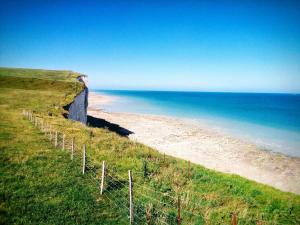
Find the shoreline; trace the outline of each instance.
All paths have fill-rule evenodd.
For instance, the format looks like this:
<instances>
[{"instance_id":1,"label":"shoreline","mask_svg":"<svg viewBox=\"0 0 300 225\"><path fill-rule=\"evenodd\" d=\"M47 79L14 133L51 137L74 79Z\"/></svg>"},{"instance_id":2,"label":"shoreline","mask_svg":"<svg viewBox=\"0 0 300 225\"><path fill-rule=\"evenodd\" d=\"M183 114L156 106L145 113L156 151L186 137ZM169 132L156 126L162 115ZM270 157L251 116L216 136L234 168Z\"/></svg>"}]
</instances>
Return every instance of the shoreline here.
<instances>
[{"instance_id":1,"label":"shoreline","mask_svg":"<svg viewBox=\"0 0 300 225\"><path fill-rule=\"evenodd\" d=\"M281 190L300 194L300 158L288 156L270 151L263 150L254 144L223 133L221 133L188 119L181 119L168 116L149 115L123 112L122 113L106 112L100 109L100 107L113 101L118 97L104 95L91 92L89 95L89 103L88 114L92 116L100 118L119 125L133 132L128 137L132 140L137 141L153 148L162 153L190 161L210 169L232 174L236 174L254 181L272 186Z\"/></svg>"}]
</instances>

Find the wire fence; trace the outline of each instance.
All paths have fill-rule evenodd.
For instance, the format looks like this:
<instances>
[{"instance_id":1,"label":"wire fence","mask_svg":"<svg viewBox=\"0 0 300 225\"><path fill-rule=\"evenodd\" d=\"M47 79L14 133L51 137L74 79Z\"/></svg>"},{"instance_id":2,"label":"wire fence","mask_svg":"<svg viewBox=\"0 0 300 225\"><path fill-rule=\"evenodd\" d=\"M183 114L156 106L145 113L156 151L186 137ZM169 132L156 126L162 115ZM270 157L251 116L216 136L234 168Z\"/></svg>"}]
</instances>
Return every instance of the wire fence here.
<instances>
[{"instance_id":1,"label":"wire fence","mask_svg":"<svg viewBox=\"0 0 300 225\"><path fill-rule=\"evenodd\" d=\"M70 160L78 159L78 162L82 161L82 172L86 178L94 185L99 187L99 194L113 205L120 214L130 224L145 224L149 225L155 224L178 225L185 223L196 224L196 221L201 220L203 216L201 215L200 210L196 211L202 206L193 203L193 211L189 210L182 202L183 197L193 194L200 194L189 191L188 193L172 194L160 191L144 183L133 182L130 178L120 174L106 168L104 161L101 168L95 164L96 160L91 155L86 153L86 145L81 143L77 143L74 136L68 136L63 133L56 130L54 125L48 121L44 121L42 118L30 111L23 110L22 116L27 119L46 136L49 141L55 148L64 150L70 152ZM237 217L235 213L231 214L231 225L237 225ZM139 172L135 171L132 176L144 176L146 172ZM188 169L190 174L190 163Z\"/></svg>"}]
</instances>

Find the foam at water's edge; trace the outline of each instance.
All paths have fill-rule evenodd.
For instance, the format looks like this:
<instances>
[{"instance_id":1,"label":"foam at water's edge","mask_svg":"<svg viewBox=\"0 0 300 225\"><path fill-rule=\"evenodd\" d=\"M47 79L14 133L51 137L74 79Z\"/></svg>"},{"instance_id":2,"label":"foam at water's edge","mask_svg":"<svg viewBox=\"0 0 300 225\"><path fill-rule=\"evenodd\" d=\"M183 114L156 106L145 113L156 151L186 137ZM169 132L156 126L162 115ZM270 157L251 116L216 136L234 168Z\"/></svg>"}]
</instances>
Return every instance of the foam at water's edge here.
<instances>
[{"instance_id":1,"label":"foam at water's edge","mask_svg":"<svg viewBox=\"0 0 300 225\"><path fill-rule=\"evenodd\" d=\"M101 107L107 111L112 112L125 112L149 114L162 115L198 120L197 121L202 125L228 134L251 142L263 149L270 150L292 156L300 157L300 132L292 130L270 126L270 124L266 125L254 123L237 118L228 118L225 116L210 115L210 114L196 107L192 110L184 105L180 105L180 101L170 104L167 102L161 102L159 100L148 99L143 96L142 97L138 96L138 93L134 96L119 95L119 92L102 92L98 92L107 95L117 95L120 97L116 100Z\"/></svg>"}]
</instances>

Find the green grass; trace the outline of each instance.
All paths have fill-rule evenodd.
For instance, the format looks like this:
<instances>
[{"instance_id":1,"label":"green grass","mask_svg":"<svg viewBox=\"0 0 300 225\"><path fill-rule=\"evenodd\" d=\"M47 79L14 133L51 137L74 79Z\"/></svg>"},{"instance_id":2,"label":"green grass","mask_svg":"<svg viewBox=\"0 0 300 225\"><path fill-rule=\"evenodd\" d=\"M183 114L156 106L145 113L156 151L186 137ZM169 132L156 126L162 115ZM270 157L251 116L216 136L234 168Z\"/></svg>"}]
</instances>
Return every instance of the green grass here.
<instances>
[{"instance_id":1,"label":"green grass","mask_svg":"<svg viewBox=\"0 0 300 225\"><path fill-rule=\"evenodd\" d=\"M90 185L90 182L81 175L80 170L77 166L78 161L70 162L68 153L53 148L41 133L38 133L34 127L27 121L23 120L19 113L14 113L10 111L1 114L0 153L1 163L0 167L1 181L0 189L1 211L1 222L5 224L116 224L118 220L115 214L105 209L108 207L107 202L97 200L96 192L97 194L96 186ZM12 116L17 123L12 121Z\"/></svg>"},{"instance_id":2,"label":"green grass","mask_svg":"<svg viewBox=\"0 0 300 225\"><path fill-rule=\"evenodd\" d=\"M191 163L191 179L187 175L188 162L171 157L165 157L149 147L128 140L104 129L87 127L79 123L64 119L62 106L70 102L73 97L82 89L81 85L72 80L56 78L67 76L65 71L53 71L53 78L50 71L46 71L47 77L39 76L39 70L34 70L34 76L30 77L31 71L22 69L0 69L0 146L1 150L0 167L1 180L0 191L0 219L7 224L128 224L128 184L127 177L128 170L132 170L134 182L134 192L135 218L139 218L137 224L145 221L145 211L151 204L152 208L152 221L156 224L176 224L176 210L177 196L181 195L182 211L182 224L230 224L232 212L237 214L238 224L256 224L260 222L264 224L300 224L300 197L294 194L282 192L271 187L254 182L235 175L223 174ZM39 119L50 124L61 133L65 134L68 148L64 151L60 149L54 149L47 138L27 120L21 117L22 109L32 110ZM108 176L106 178L104 196L99 195L99 183L101 172L101 164L104 159L106 163ZM85 176L81 175L81 150L83 144L87 144L87 163L89 168ZM76 137L76 153L72 162L70 159L69 145L72 137ZM10 70L10 75L6 75L6 70Z\"/></svg>"},{"instance_id":3,"label":"green grass","mask_svg":"<svg viewBox=\"0 0 300 225\"><path fill-rule=\"evenodd\" d=\"M76 78L82 74L67 70L49 70L33 69L17 68L19 69L11 68L7 68L1 67L0 70L0 76L5 76L23 78L33 78L54 80L59 81L57 80L64 81L75 81Z\"/></svg>"}]
</instances>

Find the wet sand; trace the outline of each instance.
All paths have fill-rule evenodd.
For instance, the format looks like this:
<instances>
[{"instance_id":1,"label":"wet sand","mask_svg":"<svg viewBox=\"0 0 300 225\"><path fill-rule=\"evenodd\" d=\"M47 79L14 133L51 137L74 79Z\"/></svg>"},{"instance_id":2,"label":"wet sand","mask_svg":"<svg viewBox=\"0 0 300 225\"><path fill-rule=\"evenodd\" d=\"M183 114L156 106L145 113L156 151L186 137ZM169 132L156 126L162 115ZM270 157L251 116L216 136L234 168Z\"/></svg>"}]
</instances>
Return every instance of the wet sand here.
<instances>
[{"instance_id":1,"label":"wet sand","mask_svg":"<svg viewBox=\"0 0 300 225\"><path fill-rule=\"evenodd\" d=\"M114 100L114 97L91 93L90 92L88 114L92 116L100 118L119 125L133 132L128 138L152 147L161 152L199 164L208 168L227 173L237 174L243 177L265 184L272 186L281 190L300 194L300 158L286 156L281 154L263 150L253 144L217 131L203 125L198 122L192 120L163 116L138 114L132 113L118 113L106 112L99 109Z\"/></svg>"}]
</instances>

